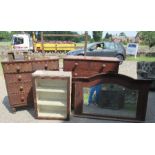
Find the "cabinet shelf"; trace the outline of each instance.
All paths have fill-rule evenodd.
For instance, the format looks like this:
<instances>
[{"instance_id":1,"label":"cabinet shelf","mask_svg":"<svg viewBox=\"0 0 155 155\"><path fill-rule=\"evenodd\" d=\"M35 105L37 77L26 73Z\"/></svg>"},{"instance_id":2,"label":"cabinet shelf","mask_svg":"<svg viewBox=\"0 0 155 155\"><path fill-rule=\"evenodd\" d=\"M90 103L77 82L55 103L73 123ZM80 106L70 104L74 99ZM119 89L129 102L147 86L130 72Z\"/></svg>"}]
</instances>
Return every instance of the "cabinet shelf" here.
<instances>
[{"instance_id":1,"label":"cabinet shelf","mask_svg":"<svg viewBox=\"0 0 155 155\"><path fill-rule=\"evenodd\" d=\"M43 112L38 112L38 116L41 117L52 117L56 118L54 117L65 118L66 116L66 112L59 114L61 113L57 113Z\"/></svg>"},{"instance_id":2,"label":"cabinet shelf","mask_svg":"<svg viewBox=\"0 0 155 155\"><path fill-rule=\"evenodd\" d=\"M67 107L62 105L61 106L49 105L45 105L41 104L40 106L38 103L38 116L41 117L66 117L67 115Z\"/></svg>"},{"instance_id":3,"label":"cabinet shelf","mask_svg":"<svg viewBox=\"0 0 155 155\"><path fill-rule=\"evenodd\" d=\"M38 100L37 103L38 105L47 106L54 106L58 107L56 106L60 107L64 107L65 108L67 104L66 101L61 100L63 101L48 101L42 100Z\"/></svg>"},{"instance_id":4,"label":"cabinet shelf","mask_svg":"<svg viewBox=\"0 0 155 155\"><path fill-rule=\"evenodd\" d=\"M37 92L42 92L55 93L67 93L66 90L66 88L60 88L62 89L57 88L53 88L53 89L49 87L48 89L47 87L45 88L41 87L43 88L39 87L37 88L36 89Z\"/></svg>"}]
</instances>

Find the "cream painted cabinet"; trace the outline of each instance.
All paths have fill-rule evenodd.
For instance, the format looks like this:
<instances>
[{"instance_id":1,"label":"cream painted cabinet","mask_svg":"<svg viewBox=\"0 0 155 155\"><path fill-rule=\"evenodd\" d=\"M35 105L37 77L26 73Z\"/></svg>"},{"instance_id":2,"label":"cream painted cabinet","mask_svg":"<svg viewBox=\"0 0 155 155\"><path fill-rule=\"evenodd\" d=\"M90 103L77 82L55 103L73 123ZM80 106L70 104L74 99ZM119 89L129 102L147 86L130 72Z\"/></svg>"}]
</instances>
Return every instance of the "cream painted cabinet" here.
<instances>
[{"instance_id":1,"label":"cream painted cabinet","mask_svg":"<svg viewBox=\"0 0 155 155\"><path fill-rule=\"evenodd\" d=\"M33 83L34 87L33 87L35 107L36 117L42 119L66 119L68 120L70 115L70 111L71 91L71 72L55 71L48 71L38 70L32 74L33 78Z\"/></svg>"}]
</instances>

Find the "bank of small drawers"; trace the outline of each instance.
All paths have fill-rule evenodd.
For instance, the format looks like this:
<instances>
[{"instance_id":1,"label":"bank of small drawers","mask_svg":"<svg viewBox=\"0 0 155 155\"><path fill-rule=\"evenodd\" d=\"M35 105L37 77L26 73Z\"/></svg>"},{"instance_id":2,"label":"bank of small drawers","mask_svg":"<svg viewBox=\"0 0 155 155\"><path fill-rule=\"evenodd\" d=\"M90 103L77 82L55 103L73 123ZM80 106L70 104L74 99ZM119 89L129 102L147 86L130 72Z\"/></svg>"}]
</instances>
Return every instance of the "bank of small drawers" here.
<instances>
[{"instance_id":1,"label":"bank of small drawers","mask_svg":"<svg viewBox=\"0 0 155 155\"><path fill-rule=\"evenodd\" d=\"M5 74L5 78L7 86L7 90L9 98L9 101L11 106L30 105L33 103L33 99L32 86L32 77L31 73L24 73L14 74L10 73L12 74Z\"/></svg>"},{"instance_id":2,"label":"bank of small drawers","mask_svg":"<svg viewBox=\"0 0 155 155\"><path fill-rule=\"evenodd\" d=\"M7 86L7 90L9 98L10 104L12 106L24 105L26 105L24 106L33 104L33 100L32 85L32 77L31 73L23 73L19 74L6 74L5 77Z\"/></svg>"}]
</instances>

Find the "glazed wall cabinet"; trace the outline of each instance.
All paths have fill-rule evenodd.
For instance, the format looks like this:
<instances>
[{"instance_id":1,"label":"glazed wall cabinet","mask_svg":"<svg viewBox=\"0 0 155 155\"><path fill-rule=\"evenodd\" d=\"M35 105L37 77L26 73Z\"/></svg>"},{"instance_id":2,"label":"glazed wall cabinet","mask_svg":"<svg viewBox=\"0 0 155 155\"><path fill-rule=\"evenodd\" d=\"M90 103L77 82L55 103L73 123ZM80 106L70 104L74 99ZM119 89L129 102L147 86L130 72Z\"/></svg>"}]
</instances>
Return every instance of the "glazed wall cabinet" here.
<instances>
[{"instance_id":1,"label":"glazed wall cabinet","mask_svg":"<svg viewBox=\"0 0 155 155\"><path fill-rule=\"evenodd\" d=\"M71 88L71 72L55 71L48 71L38 70L32 74L33 78L33 88L34 96L35 108L36 118L43 119L64 119L69 120L70 112L70 108Z\"/></svg>"}]
</instances>

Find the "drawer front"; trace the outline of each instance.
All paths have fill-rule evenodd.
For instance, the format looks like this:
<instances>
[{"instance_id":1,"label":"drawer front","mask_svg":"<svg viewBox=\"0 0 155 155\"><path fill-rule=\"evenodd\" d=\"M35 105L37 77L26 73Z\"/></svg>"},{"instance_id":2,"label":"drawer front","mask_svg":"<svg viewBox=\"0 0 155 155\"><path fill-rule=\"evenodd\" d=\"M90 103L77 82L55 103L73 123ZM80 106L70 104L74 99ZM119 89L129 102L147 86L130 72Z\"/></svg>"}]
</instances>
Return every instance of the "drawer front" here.
<instances>
[{"instance_id":1,"label":"drawer front","mask_svg":"<svg viewBox=\"0 0 155 155\"><path fill-rule=\"evenodd\" d=\"M5 79L7 84L14 83L30 82L32 81L32 74L30 73L24 73L22 74L5 74Z\"/></svg>"},{"instance_id":2,"label":"drawer front","mask_svg":"<svg viewBox=\"0 0 155 155\"><path fill-rule=\"evenodd\" d=\"M110 62L94 61L77 61L73 60L75 61L64 61L64 71L72 71L73 78L74 77L83 77L81 76L86 77L91 76L95 74L102 73L110 73L108 72L118 73L118 69L119 65L117 62Z\"/></svg>"},{"instance_id":3,"label":"drawer front","mask_svg":"<svg viewBox=\"0 0 155 155\"><path fill-rule=\"evenodd\" d=\"M4 73L19 73L28 72L32 72L32 67L31 62L13 62L15 63L11 63L3 64L3 67Z\"/></svg>"},{"instance_id":4,"label":"drawer front","mask_svg":"<svg viewBox=\"0 0 155 155\"><path fill-rule=\"evenodd\" d=\"M59 70L59 61L57 60L47 60L45 61L37 61L32 63L33 65L33 71L40 70Z\"/></svg>"},{"instance_id":5,"label":"drawer front","mask_svg":"<svg viewBox=\"0 0 155 155\"><path fill-rule=\"evenodd\" d=\"M12 83L7 85L7 90L9 94L14 94L27 93L31 91L32 87L32 82L25 82L21 83Z\"/></svg>"},{"instance_id":6,"label":"drawer front","mask_svg":"<svg viewBox=\"0 0 155 155\"><path fill-rule=\"evenodd\" d=\"M28 94L27 92L27 94L23 93L25 94L22 93L20 94L13 94L9 95L9 101L11 106L17 106L15 105L19 106L22 105L20 106L26 105L24 106L28 105L32 105L33 103L33 97L32 93Z\"/></svg>"},{"instance_id":7,"label":"drawer front","mask_svg":"<svg viewBox=\"0 0 155 155\"><path fill-rule=\"evenodd\" d=\"M88 77L93 76L97 74L98 74L98 72L92 71L87 71L79 70L77 71L73 71L72 74L73 77Z\"/></svg>"}]
</instances>

